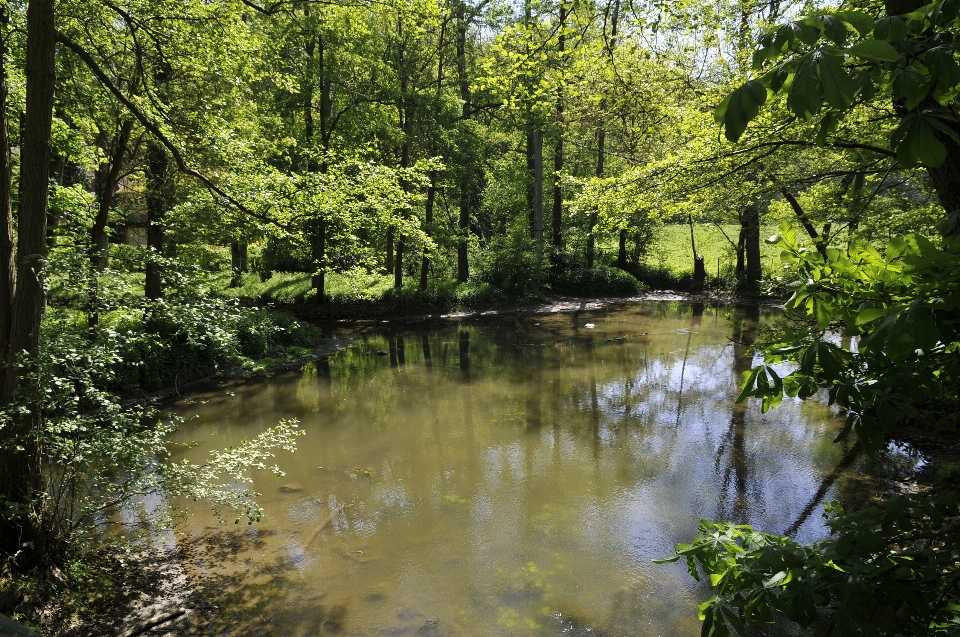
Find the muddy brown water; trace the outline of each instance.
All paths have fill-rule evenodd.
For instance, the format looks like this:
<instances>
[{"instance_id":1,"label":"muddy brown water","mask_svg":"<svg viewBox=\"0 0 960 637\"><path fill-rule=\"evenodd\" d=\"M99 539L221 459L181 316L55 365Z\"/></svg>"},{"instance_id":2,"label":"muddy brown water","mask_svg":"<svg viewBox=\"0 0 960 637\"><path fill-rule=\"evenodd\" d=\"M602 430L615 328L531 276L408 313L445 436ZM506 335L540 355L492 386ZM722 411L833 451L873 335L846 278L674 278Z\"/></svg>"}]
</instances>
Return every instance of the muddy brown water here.
<instances>
[{"instance_id":1,"label":"muddy brown water","mask_svg":"<svg viewBox=\"0 0 960 637\"><path fill-rule=\"evenodd\" d=\"M175 441L199 443L189 450L178 444L175 458L201 462L210 451L253 437L282 418L298 418L305 433L295 454L279 452L275 461L288 473L283 479L261 472L254 482L268 517L252 527L221 529L205 503L187 503L186 535L209 539L209 553L199 560L198 574L221 582L224 634L295 635L699 635L696 607L708 594L679 564L655 565L651 560L671 555L674 544L692 539L699 519L728 519L778 533L798 524L797 539L810 540L827 535L816 494L848 449L831 442L841 423L836 411L817 401L791 401L764 415L755 401L734 405L739 375L756 363L748 351L760 325L772 320L773 310L650 302L626 304L601 311L491 317L423 326L336 328L337 335L356 339L350 348L291 373L189 396L173 409L190 418ZM876 488L860 462L829 484L825 499L851 502Z\"/></svg>"}]
</instances>

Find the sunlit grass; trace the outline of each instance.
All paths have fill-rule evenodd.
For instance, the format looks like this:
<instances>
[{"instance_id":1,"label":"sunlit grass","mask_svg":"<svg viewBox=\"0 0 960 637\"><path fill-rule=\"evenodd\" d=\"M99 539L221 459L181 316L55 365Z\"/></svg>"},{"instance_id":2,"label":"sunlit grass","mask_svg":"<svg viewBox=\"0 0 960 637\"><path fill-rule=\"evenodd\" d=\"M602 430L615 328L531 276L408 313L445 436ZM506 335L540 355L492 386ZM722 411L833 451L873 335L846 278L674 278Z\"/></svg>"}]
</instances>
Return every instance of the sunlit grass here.
<instances>
[{"instance_id":1,"label":"sunlit grass","mask_svg":"<svg viewBox=\"0 0 960 637\"><path fill-rule=\"evenodd\" d=\"M693 272L693 260L689 225L683 224L665 225L659 229L644 259L649 266L666 271L677 276ZM697 224L694 233L698 252L704 256L706 269L708 276L717 276L719 267L719 277L732 276L736 263L735 249L731 242L737 242L739 233L739 226L735 224L727 224L722 226ZM763 240L777 232L777 226L771 225L761 227L761 257L762 267L765 277L778 270L780 266L779 250L775 245L768 244Z\"/></svg>"},{"instance_id":2,"label":"sunlit grass","mask_svg":"<svg viewBox=\"0 0 960 637\"><path fill-rule=\"evenodd\" d=\"M260 302L294 303L302 301L310 296L312 292L311 277L310 273L290 273L276 272L268 279L263 281L257 273L249 273L242 276L239 287L230 287L232 274L224 272L212 275L212 287L219 293L228 297L251 299ZM391 288L393 281L391 276L374 274L351 274L329 273L325 276L325 295L336 300L368 300L379 299Z\"/></svg>"}]
</instances>

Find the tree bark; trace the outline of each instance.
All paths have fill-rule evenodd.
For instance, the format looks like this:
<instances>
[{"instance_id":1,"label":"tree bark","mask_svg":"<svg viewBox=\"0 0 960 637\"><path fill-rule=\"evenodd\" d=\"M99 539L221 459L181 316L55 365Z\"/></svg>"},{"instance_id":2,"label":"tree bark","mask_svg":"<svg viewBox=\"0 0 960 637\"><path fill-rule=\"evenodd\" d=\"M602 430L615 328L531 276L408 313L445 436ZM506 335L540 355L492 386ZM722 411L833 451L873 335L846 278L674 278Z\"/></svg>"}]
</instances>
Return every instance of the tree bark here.
<instances>
[{"instance_id":1,"label":"tree bark","mask_svg":"<svg viewBox=\"0 0 960 637\"><path fill-rule=\"evenodd\" d=\"M326 223L319 220L311 230L312 239L311 246L312 259L314 263L315 271L311 278L312 287L315 291L315 296L314 301L319 304L324 302L325 298L325 271L326 245Z\"/></svg>"},{"instance_id":2,"label":"tree bark","mask_svg":"<svg viewBox=\"0 0 960 637\"><path fill-rule=\"evenodd\" d=\"M146 203L148 220L147 247L151 254L146 266L145 293L146 299L157 300L163 297L162 280L162 268L157 259L164 257L165 229L165 218L169 204L169 161L166 151L160 143L152 140L147 150L147 184Z\"/></svg>"},{"instance_id":3,"label":"tree bark","mask_svg":"<svg viewBox=\"0 0 960 637\"><path fill-rule=\"evenodd\" d=\"M386 252L385 269L391 273L394 271L394 242L395 226L389 225L386 231Z\"/></svg>"},{"instance_id":4,"label":"tree bark","mask_svg":"<svg viewBox=\"0 0 960 637\"><path fill-rule=\"evenodd\" d=\"M109 244L107 232L107 228L124 156L126 152L133 124L133 120L126 120L121 124L120 129L115 137L109 161L101 164L98 168L96 175L96 186L97 212L91 232L91 263L95 269L102 270L109 266Z\"/></svg>"},{"instance_id":5,"label":"tree bark","mask_svg":"<svg viewBox=\"0 0 960 637\"><path fill-rule=\"evenodd\" d=\"M403 235L400 235L396 244L396 252L394 268L394 288L398 290L402 290L403 278L403 272L402 268L404 244L405 243Z\"/></svg>"},{"instance_id":6,"label":"tree bark","mask_svg":"<svg viewBox=\"0 0 960 637\"><path fill-rule=\"evenodd\" d=\"M788 190L784 188L780 192L788 202L801 224L807 232L811 239L813 240L817 250L822 256L826 257L826 248L820 235L815 228L806 213L793 194Z\"/></svg>"},{"instance_id":7,"label":"tree bark","mask_svg":"<svg viewBox=\"0 0 960 637\"><path fill-rule=\"evenodd\" d=\"M589 219L589 223L586 254L587 267L591 269L594 265L596 249L595 244L595 236L594 232L596 224L598 220L598 215L596 210L592 210ZM602 178L605 170L605 130L601 127L597 134L597 159L595 175L598 178Z\"/></svg>"},{"instance_id":8,"label":"tree bark","mask_svg":"<svg viewBox=\"0 0 960 637\"><path fill-rule=\"evenodd\" d=\"M436 191L436 187L435 183L437 177L435 171L431 171L430 178L430 184L427 191L427 196L425 204L425 211L424 224L426 233L429 236L431 226L433 222L433 211L435 203ZM428 286L428 278L430 266L430 259L427 251L425 247L422 257L420 279L420 291L426 291Z\"/></svg>"},{"instance_id":9,"label":"tree bark","mask_svg":"<svg viewBox=\"0 0 960 637\"><path fill-rule=\"evenodd\" d=\"M760 282L762 275L762 268L760 258L760 221L759 206L755 203L748 206L744 212L743 227L743 233L746 262L746 268L745 272L747 281L754 283Z\"/></svg>"},{"instance_id":10,"label":"tree bark","mask_svg":"<svg viewBox=\"0 0 960 637\"><path fill-rule=\"evenodd\" d=\"M2 378L9 363L9 344L12 315L11 311L16 279L12 205L12 184L9 127L7 113L8 89L6 75L6 61L9 18L6 12L6 4L0 6L0 215L2 219L0 223L0 378Z\"/></svg>"},{"instance_id":11,"label":"tree bark","mask_svg":"<svg viewBox=\"0 0 960 637\"><path fill-rule=\"evenodd\" d=\"M605 150L606 134L604 118L606 109L606 100L601 100L599 111L601 119L597 133L597 159L595 177L603 178L605 167ZM611 32L608 40L606 36L606 28L604 24L604 37L607 50L607 56L612 64L614 53L617 43L620 6L620 0L615 0L613 6L613 13L611 21ZM587 268L593 268L596 249L595 245L596 241L594 232L598 217L597 211L593 210L590 214L587 245ZM622 238L625 246L625 237Z\"/></svg>"},{"instance_id":12,"label":"tree bark","mask_svg":"<svg viewBox=\"0 0 960 637\"><path fill-rule=\"evenodd\" d=\"M533 189L532 234L538 249L542 248L543 242L543 154L542 150L543 142L543 134L541 130L536 130L532 137L532 147L533 155L532 159L533 171Z\"/></svg>"},{"instance_id":13,"label":"tree bark","mask_svg":"<svg viewBox=\"0 0 960 637\"><path fill-rule=\"evenodd\" d=\"M27 410L14 414L0 431L0 500L3 504L3 513L0 517L0 556L17 570L25 570L56 559L57 548L48 544L42 530L37 494L42 491L40 432L42 423L37 394L26 384L35 369L32 359L38 350L44 299L42 267L46 254L47 200L51 150L50 145L56 72L55 62L55 0L30 0L27 10L26 87L26 104L23 137L21 141L21 197L18 217L16 286L10 308L0 308L4 312L10 311L8 356L22 352L26 354L27 367L15 370L3 364L3 382L0 388L0 407L6 408L16 398Z\"/></svg>"},{"instance_id":14,"label":"tree bark","mask_svg":"<svg viewBox=\"0 0 960 637\"><path fill-rule=\"evenodd\" d=\"M745 272L746 231L743 226L742 217L740 221L741 225L739 233L738 242L736 246L736 263L734 273L735 278L739 279Z\"/></svg>"},{"instance_id":15,"label":"tree bark","mask_svg":"<svg viewBox=\"0 0 960 637\"><path fill-rule=\"evenodd\" d=\"M459 239L457 245L457 280L465 283L469 278L468 237L469 232L473 182L471 168L473 160L468 153L465 157L459 187L459 216L458 223ZM471 115L472 111L470 84L466 66L466 42L467 20L464 1L460 0L456 2L456 16L455 38L457 75L461 100L461 118L465 123Z\"/></svg>"},{"instance_id":16,"label":"tree bark","mask_svg":"<svg viewBox=\"0 0 960 637\"><path fill-rule=\"evenodd\" d=\"M556 109L557 137L554 153L554 167L552 217L552 243L555 253L559 253L563 249L562 232L562 198L561 175L564 165L564 132L563 128L564 116L564 95L562 85L557 92ZM565 26L568 10L565 4L561 2L559 17L558 38L557 49L561 57L560 64L562 65L566 41Z\"/></svg>"}]
</instances>

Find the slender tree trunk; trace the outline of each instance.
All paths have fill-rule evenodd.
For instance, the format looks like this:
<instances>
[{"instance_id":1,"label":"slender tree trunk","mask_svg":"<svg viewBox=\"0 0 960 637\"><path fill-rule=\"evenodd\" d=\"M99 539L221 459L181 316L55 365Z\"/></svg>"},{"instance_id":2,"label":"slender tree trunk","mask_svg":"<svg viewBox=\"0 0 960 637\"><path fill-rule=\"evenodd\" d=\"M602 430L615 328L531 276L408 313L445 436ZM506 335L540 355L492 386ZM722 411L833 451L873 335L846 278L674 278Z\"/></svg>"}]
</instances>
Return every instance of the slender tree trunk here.
<instances>
[{"instance_id":1,"label":"slender tree trunk","mask_svg":"<svg viewBox=\"0 0 960 637\"><path fill-rule=\"evenodd\" d=\"M402 268L404 244L404 237L401 235L398 239L396 245L396 252L394 274L394 286L398 291L402 290L403 280L403 272Z\"/></svg>"},{"instance_id":2,"label":"slender tree trunk","mask_svg":"<svg viewBox=\"0 0 960 637\"><path fill-rule=\"evenodd\" d=\"M621 267L627 266L627 250L626 246L627 242L627 231L625 228L621 228L619 232L619 240L617 264Z\"/></svg>"},{"instance_id":3,"label":"slender tree trunk","mask_svg":"<svg viewBox=\"0 0 960 637\"><path fill-rule=\"evenodd\" d=\"M314 300L317 303L323 303L325 299L325 267L324 262L326 250L326 223L323 221L317 221L312 229L311 251L316 270L311 279L312 287L316 292Z\"/></svg>"},{"instance_id":4,"label":"slender tree trunk","mask_svg":"<svg viewBox=\"0 0 960 637\"><path fill-rule=\"evenodd\" d=\"M41 414L34 391L26 382L35 368L31 362L38 349L44 299L42 267L46 254L47 198L50 163L50 145L55 83L55 0L30 0L27 8L26 91L24 134L21 140L21 196L17 228L16 285L11 305L0 309L3 313L10 311L8 356L25 351L27 367L15 370L3 364L3 384L0 388L0 408L6 408L17 396L28 410L13 414L0 430L0 498L4 511L0 518L0 558L16 570L24 570L57 558L57 547L49 546L41 527L38 494L43 488L40 444Z\"/></svg>"},{"instance_id":5,"label":"slender tree trunk","mask_svg":"<svg viewBox=\"0 0 960 637\"><path fill-rule=\"evenodd\" d=\"M564 96L562 85L557 92L556 108L557 138L554 153L554 168L552 214L552 243L555 253L559 253L563 249L562 232L562 199L561 176L564 165ZM559 18L557 50L560 56L560 64L564 65L563 56L565 52L566 37L565 28L568 10L565 4L561 2Z\"/></svg>"},{"instance_id":6,"label":"slender tree trunk","mask_svg":"<svg viewBox=\"0 0 960 637\"><path fill-rule=\"evenodd\" d=\"M601 100L599 111L601 120L597 135L597 150L596 177L601 179L604 175L605 165L605 150L606 134L604 118L606 109L606 100ZM615 0L613 6L613 13L611 17L611 32L608 40L606 36L606 29L604 25L604 35L607 47L607 56L612 64L618 38L618 29L620 6L620 0ZM595 229L598 218L597 210L593 210L590 215L587 245L587 267L592 268L595 261L596 246ZM625 236L623 239L625 247Z\"/></svg>"},{"instance_id":7,"label":"slender tree trunk","mask_svg":"<svg viewBox=\"0 0 960 637\"><path fill-rule=\"evenodd\" d=\"M458 223L459 239L457 245L457 280L465 283L469 276L468 241L473 187L472 168L474 158L467 154L463 163L459 186L459 216ZM456 9L455 20L455 39L457 78L459 86L461 102L461 118L464 123L471 117L472 111L470 81L467 72L466 47L467 18L464 0L457 0L455 5Z\"/></svg>"},{"instance_id":8,"label":"slender tree trunk","mask_svg":"<svg viewBox=\"0 0 960 637\"><path fill-rule=\"evenodd\" d=\"M248 247L247 243L235 239L231 241L231 268L232 274L231 287L238 287L242 281L242 275L248 271Z\"/></svg>"},{"instance_id":9,"label":"slender tree trunk","mask_svg":"<svg viewBox=\"0 0 960 637\"><path fill-rule=\"evenodd\" d=\"M115 138L111 156L109 161L100 165L96 175L96 185L97 211L91 231L91 262L95 269L105 269L109 264L109 244L107 232L107 227L122 166L132 128L133 120L126 120L121 124L120 129Z\"/></svg>"},{"instance_id":10,"label":"slender tree trunk","mask_svg":"<svg viewBox=\"0 0 960 637\"><path fill-rule=\"evenodd\" d=\"M113 148L109 161L100 165L96 173L96 187L97 211L91 231L90 259L92 268L90 288L88 292L88 327L92 335L99 324L99 273L109 266L109 240L107 232L109 217L118 183L124 156L126 152L133 121L125 119L113 140Z\"/></svg>"},{"instance_id":11,"label":"slender tree trunk","mask_svg":"<svg viewBox=\"0 0 960 637\"><path fill-rule=\"evenodd\" d=\"M412 107L410 106L409 81L405 46L401 44L398 57L398 67L400 78L400 88L402 104L400 108L400 123L403 134L403 142L401 148L400 166L405 169L409 167L411 155L411 141L413 133L412 126ZM404 237L401 233L397 239L394 268L394 286L398 291L402 289ZM403 21L398 20L398 32L402 42L403 26ZM405 191L409 191L409 184L404 181L403 186Z\"/></svg>"},{"instance_id":12,"label":"slender tree trunk","mask_svg":"<svg viewBox=\"0 0 960 637\"><path fill-rule=\"evenodd\" d=\"M445 35L448 17L444 17L441 27L437 52L438 60L437 66L436 93L437 106L435 115L438 119L440 115L439 106L442 94L444 75L444 61L443 48L445 44ZM425 207L425 212L423 228L426 235L431 237L433 218L433 209L435 204L437 175L435 171L430 171L429 182ZM420 282L420 291L427 291L430 265L430 259L426 247L424 247L422 256Z\"/></svg>"},{"instance_id":13,"label":"slender tree trunk","mask_svg":"<svg viewBox=\"0 0 960 637\"><path fill-rule=\"evenodd\" d=\"M597 210L592 210L589 219L589 223L586 254L587 267L591 269L594 265L596 249L595 244L595 236L594 232L598 217ZM597 161L595 174L597 178L602 178L605 167L605 131L602 127L598 132L597 139Z\"/></svg>"},{"instance_id":14,"label":"slender tree trunk","mask_svg":"<svg viewBox=\"0 0 960 637\"><path fill-rule=\"evenodd\" d=\"M436 189L435 183L437 178L435 171L431 171L430 180L430 184L427 191L427 196L425 204L425 215L424 222L425 230L428 235L433 222L433 211L435 203ZM420 287L421 291L426 291L428 286L428 279L430 264L430 259L427 250L424 248L421 265L420 282Z\"/></svg>"},{"instance_id":15,"label":"slender tree trunk","mask_svg":"<svg viewBox=\"0 0 960 637\"><path fill-rule=\"evenodd\" d=\"M533 135L533 221L532 227L533 233L533 237L538 249L542 249L543 243L543 136L542 130L537 130Z\"/></svg>"},{"instance_id":16,"label":"slender tree trunk","mask_svg":"<svg viewBox=\"0 0 960 637\"><path fill-rule=\"evenodd\" d=\"M165 232L165 218L169 204L169 159L163 146L158 141L151 141L147 150L147 184L146 203L148 219L147 245L152 257L148 262L146 267L145 294L147 299L154 300L162 298L162 267L156 259L164 256Z\"/></svg>"},{"instance_id":17,"label":"slender tree trunk","mask_svg":"<svg viewBox=\"0 0 960 637\"><path fill-rule=\"evenodd\" d=\"M703 255L697 253L692 215L688 215L688 219L690 230L691 243L693 255L693 279L695 285L701 285L705 280L706 276L705 263Z\"/></svg>"}]
</instances>

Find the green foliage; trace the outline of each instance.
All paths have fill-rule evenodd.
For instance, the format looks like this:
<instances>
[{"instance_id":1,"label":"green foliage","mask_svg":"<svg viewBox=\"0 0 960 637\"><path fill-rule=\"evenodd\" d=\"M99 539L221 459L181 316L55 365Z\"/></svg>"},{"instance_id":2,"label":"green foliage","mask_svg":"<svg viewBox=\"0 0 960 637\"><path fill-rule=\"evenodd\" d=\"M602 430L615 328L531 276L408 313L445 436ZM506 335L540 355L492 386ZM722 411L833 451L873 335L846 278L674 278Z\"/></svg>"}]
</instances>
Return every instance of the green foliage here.
<instances>
[{"instance_id":1,"label":"green foliage","mask_svg":"<svg viewBox=\"0 0 960 637\"><path fill-rule=\"evenodd\" d=\"M903 106L898 126L890 134L890 144L902 166L939 166L946 158L945 138L960 144L960 137L951 125L956 119L948 106L955 101L960 83L960 67L954 59L958 48L953 34L958 28L958 16L953 0L937 0L908 15L876 19L861 11L849 10L808 16L774 28L760 38L753 60L754 68L764 74L735 90L714 112L730 141L739 141L750 121L756 118L770 95L785 93L788 111L804 121L819 117L817 141L821 146L843 118L857 105L868 103L881 94Z\"/></svg>"},{"instance_id":2,"label":"green foliage","mask_svg":"<svg viewBox=\"0 0 960 637\"><path fill-rule=\"evenodd\" d=\"M829 388L829 400L842 406L849 413L839 441L853 431L870 450L880 447L903 415L913 416L916 406L932 400L943 400L955 392L960 373L960 275L956 266L960 259L960 242L954 237L944 238L939 246L918 234L893 239L882 253L866 242L853 241L847 249L826 249L826 256L801 245L794 230L784 224L780 235L770 239L782 249L782 258L795 272L794 294L786 305L788 312L810 326L789 332L783 342L768 350L765 365L756 368L744 379L740 400L750 396L762 397L764 410L779 403L784 394L808 398L821 387ZM829 329L860 338L855 352L838 346L825 339ZM781 380L770 364L790 360L798 367Z\"/></svg>"},{"instance_id":3,"label":"green foliage","mask_svg":"<svg viewBox=\"0 0 960 637\"><path fill-rule=\"evenodd\" d=\"M545 255L539 251L523 224L514 224L504 235L493 238L479 261L477 277L480 281L499 288L508 294L520 298L533 298L540 294L547 279L549 271L549 263Z\"/></svg>"},{"instance_id":4,"label":"green foliage","mask_svg":"<svg viewBox=\"0 0 960 637\"><path fill-rule=\"evenodd\" d=\"M745 635L749 624L775 624L779 615L804 628L815 626L818 634L881 636L954 634L960 626L960 574L955 567L960 538L955 529L959 510L954 499L900 496L850 514L836 504L827 505L828 523L834 536L811 544L801 544L784 537L756 531L749 526L700 521L699 537L689 544L679 544L673 556L657 563L685 560L692 577L706 576L717 593L699 607L703 636Z\"/></svg>"},{"instance_id":5,"label":"green foliage","mask_svg":"<svg viewBox=\"0 0 960 637\"><path fill-rule=\"evenodd\" d=\"M576 295L592 295L599 294L622 295L632 295L649 289L629 273L617 268L601 265L596 265L592 268L584 268L563 269L558 272L553 273L550 279L550 286L553 291Z\"/></svg>"}]
</instances>

